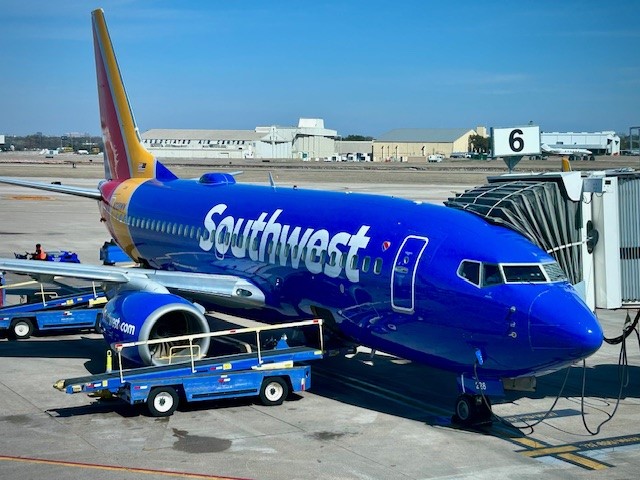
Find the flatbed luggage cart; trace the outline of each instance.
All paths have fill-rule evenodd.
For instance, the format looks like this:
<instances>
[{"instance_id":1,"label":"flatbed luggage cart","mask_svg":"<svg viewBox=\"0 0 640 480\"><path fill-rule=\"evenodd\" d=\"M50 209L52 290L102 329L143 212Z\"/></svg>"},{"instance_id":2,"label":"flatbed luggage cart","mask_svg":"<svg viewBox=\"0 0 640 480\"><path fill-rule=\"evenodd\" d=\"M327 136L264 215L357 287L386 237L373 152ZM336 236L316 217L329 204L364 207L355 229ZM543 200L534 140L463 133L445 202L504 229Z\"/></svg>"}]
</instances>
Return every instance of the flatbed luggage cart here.
<instances>
[{"instance_id":1,"label":"flatbed luggage cart","mask_svg":"<svg viewBox=\"0 0 640 480\"><path fill-rule=\"evenodd\" d=\"M253 328L244 328L170 338L170 342L178 344L175 350L181 352L180 357L165 365L123 369L121 353L124 348L134 348L140 345L167 342L167 338L114 345L119 365L117 371L58 381L53 387L67 393L85 393L103 397L115 396L132 405L145 403L150 414L157 417L173 415L181 399L188 402L252 396L258 396L264 405L280 405L290 392L304 391L311 387L311 367L297 363L323 358L322 319ZM194 340L205 337L230 337L243 334L255 334L255 345L242 341L237 342L246 350L242 353L210 357L205 357ZM307 326L317 326L319 348L306 346L289 346L286 335L282 335L275 345L267 349L263 348L264 332L287 329L298 329ZM191 354L184 357L185 350Z\"/></svg>"}]
</instances>

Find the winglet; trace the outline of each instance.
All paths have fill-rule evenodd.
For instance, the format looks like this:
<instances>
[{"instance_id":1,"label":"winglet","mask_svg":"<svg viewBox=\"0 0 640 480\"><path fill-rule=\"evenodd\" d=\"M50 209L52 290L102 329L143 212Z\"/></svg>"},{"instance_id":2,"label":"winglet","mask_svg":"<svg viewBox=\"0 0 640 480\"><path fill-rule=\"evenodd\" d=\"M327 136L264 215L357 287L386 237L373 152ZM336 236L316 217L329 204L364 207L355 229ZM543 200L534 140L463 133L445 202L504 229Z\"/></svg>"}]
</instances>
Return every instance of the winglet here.
<instances>
[{"instance_id":1,"label":"winglet","mask_svg":"<svg viewBox=\"0 0 640 480\"><path fill-rule=\"evenodd\" d=\"M92 17L94 44L101 124L105 153L105 167L107 179L121 180L129 178L159 178L167 180L177 177L156 160L154 156L143 147L131 108L128 100L104 17L104 13L102 9L92 11Z\"/></svg>"}]
</instances>

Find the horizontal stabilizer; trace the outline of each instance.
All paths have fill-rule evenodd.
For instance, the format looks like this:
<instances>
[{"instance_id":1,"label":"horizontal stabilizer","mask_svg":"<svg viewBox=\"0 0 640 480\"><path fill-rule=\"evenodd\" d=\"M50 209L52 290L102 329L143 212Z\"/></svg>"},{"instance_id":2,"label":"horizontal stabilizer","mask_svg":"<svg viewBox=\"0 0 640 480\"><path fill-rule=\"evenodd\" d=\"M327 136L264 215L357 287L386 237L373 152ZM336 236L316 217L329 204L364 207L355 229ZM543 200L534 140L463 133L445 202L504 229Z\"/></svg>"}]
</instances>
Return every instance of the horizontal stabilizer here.
<instances>
[{"instance_id":1,"label":"horizontal stabilizer","mask_svg":"<svg viewBox=\"0 0 640 480\"><path fill-rule=\"evenodd\" d=\"M102 195L98 189L98 188L93 189L49 183L38 182L14 179L5 177L0 177L0 183L10 184L25 187L43 190L53 192L78 196L98 200L102 200Z\"/></svg>"}]
</instances>

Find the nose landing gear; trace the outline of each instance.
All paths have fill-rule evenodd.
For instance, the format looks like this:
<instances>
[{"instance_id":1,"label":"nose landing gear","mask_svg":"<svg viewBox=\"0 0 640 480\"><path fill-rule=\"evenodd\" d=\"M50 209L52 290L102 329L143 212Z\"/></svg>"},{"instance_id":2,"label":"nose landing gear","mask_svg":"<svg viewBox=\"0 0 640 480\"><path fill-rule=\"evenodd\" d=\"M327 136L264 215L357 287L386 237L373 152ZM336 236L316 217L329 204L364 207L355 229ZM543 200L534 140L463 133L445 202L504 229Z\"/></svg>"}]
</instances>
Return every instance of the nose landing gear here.
<instances>
[{"instance_id":1,"label":"nose landing gear","mask_svg":"<svg viewBox=\"0 0 640 480\"><path fill-rule=\"evenodd\" d=\"M454 422L464 426L470 426L491 423L492 417L491 403L488 397L481 395L462 394L457 399L455 403L455 413L452 418Z\"/></svg>"}]
</instances>

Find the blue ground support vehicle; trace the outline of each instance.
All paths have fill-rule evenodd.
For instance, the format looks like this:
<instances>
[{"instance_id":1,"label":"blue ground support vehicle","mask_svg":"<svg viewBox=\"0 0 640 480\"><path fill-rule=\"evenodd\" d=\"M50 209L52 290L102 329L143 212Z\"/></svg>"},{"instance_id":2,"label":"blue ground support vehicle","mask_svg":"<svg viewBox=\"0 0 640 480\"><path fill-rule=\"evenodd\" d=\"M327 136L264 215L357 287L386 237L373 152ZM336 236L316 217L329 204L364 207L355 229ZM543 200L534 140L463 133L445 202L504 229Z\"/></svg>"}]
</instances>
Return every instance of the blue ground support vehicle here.
<instances>
[{"instance_id":1,"label":"blue ground support vehicle","mask_svg":"<svg viewBox=\"0 0 640 480\"><path fill-rule=\"evenodd\" d=\"M104 265L114 265L121 262L133 262L133 260L116 244L114 240L109 241L104 243L100 250L99 257L101 261L102 259Z\"/></svg>"},{"instance_id":2,"label":"blue ground support vehicle","mask_svg":"<svg viewBox=\"0 0 640 480\"><path fill-rule=\"evenodd\" d=\"M41 301L4 307L0 309L0 335L12 340L29 338L35 332L41 332L59 330L95 329L99 331L99 323L106 298L101 291L93 290L89 292L79 292L74 294L57 297L52 297L41 291Z\"/></svg>"},{"instance_id":3,"label":"blue ground support vehicle","mask_svg":"<svg viewBox=\"0 0 640 480\"><path fill-rule=\"evenodd\" d=\"M49 261L71 263L80 263L77 253L64 250L60 250L58 251L51 251L47 252L45 261ZM14 256L18 259L32 259L32 254L28 253L23 254L15 253L14 251Z\"/></svg>"},{"instance_id":4,"label":"blue ground support vehicle","mask_svg":"<svg viewBox=\"0 0 640 480\"><path fill-rule=\"evenodd\" d=\"M53 387L70 394L82 392L99 397L118 397L131 405L146 404L150 414L157 417L173 415L181 399L188 402L254 396L258 396L264 405L280 405L291 392L307 390L311 385L311 374L310 365L297 365L297 363L323 358L322 329L322 319L256 328L245 328L171 338L169 343L174 344L175 352L194 352L176 359L177 363L123 370L121 358L118 371L58 381ZM266 349L262 348L261 333L318 325L318 337L319 348L304 346L288 346L286 335ZM255 335L255 346L243 341L236 342L244 348L244 353L229 354L213 357L200 356L199 347L192 340L208 336L224 341L227 345L234 341L229 337L240 334ZM169 339L160 339L114 345L118 357L124 348L134 348L140 345L165 342Z\"/></svg>"}]
</instances>

